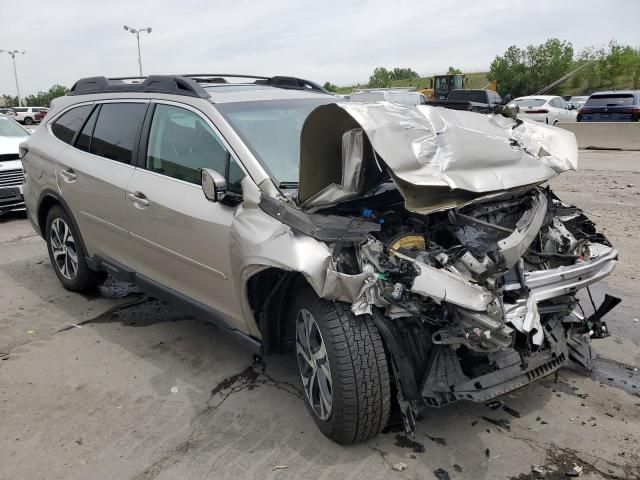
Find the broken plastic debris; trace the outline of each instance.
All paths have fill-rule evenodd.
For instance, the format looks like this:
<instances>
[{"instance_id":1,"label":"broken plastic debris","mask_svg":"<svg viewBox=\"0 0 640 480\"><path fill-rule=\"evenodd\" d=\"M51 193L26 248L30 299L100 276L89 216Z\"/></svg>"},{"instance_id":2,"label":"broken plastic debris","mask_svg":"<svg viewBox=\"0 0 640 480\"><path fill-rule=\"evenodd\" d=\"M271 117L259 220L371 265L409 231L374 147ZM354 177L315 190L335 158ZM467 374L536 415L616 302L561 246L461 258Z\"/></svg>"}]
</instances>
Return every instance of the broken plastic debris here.
<instances>
[{"instance_id":1,"label":"broken plastic debris","mask_svg":"<svg viewBox=\"0 0 640 480\"><path fill-rule=\"evenodd\" d=\"M401 462L393 464L392 469L395 471L401 472L407 468L407 465L404 463Z\"/></svg>"},{"instance_id":2,"label":"broken plastic debris","mask_svg":"<svg viewBox=\"0 0 640 480\"><path fill-rule=\"evenodd\" d=\"M287 469L289 467L286 465L277 465L271 468L272 471L281 470Z\"/></svg>"},{"instance_id":3,"label":"broken plastic debris","mask_svg":"<svg viewBox=\"0 0 640 480\"><path fill-rule=\"evenodd\" d=\"M566 472L566 475L572 477L577 477L581 475L583 471L583 467L582 467L578 465L574 465L571 469Z\"/></svg>"},{"instance_id":4,"label":"broken plastic debris","mask_svg":"<svg viewBox=\"0 0 640 480\"><path fill-rule=\"evenodd\" d=\"M173 386L173 388L172 386L170 390L171 392L172 393L178 393L179 391L179 387L177 386Z\"/></svg>"},{"instance_id":5,"label":"broken plastic debris","mask_svg":"<svg viewBox=\"0 0 640 480\"><path fill-rule=\"evenodd\" d=\"M34 332L34 330L28 330L27 333L29 334L33 334Z\"/></svg>"}]
</instances>

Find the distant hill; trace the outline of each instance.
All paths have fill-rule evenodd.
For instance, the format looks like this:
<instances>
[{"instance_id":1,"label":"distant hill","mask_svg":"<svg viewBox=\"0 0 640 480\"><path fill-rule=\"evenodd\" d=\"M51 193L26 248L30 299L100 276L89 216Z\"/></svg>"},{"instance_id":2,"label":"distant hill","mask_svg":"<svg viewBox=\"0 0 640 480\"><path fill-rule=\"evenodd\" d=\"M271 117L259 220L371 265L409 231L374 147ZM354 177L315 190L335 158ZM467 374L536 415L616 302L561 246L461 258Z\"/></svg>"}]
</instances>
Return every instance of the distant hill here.
<instances>
[{"instance_id":1,"label":"distant hill","mask_svg":"<svg viewBox=\"0 0 640 480\"><path fill-rule=\"evenodd\" d=\"M391 88L405 87L418 88L429 88L431 77L422 77L418 78L406 79L392 81ZM487 78L487 72L474 72L464 74L467 76L466 85L469 88L481 88L487 85L489 81ZM351 93L354 89L358 89L358 85L349 86L339 87L338 93L345 94ZM366 83L362 83L359 88L366 88Z\"/></svg>"}]
</instances>

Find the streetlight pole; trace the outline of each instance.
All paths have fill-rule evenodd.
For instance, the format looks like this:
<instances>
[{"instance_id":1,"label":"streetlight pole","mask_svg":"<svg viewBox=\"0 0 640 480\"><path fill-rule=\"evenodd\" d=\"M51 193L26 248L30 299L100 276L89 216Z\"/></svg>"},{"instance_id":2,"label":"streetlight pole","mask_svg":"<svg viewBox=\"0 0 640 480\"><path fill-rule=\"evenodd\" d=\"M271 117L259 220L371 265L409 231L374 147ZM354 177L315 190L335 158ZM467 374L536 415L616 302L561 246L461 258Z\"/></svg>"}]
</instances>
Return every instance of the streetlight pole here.
<instances>
[{"instance_id":1,"label":"streetlight pole","mask_svg":"<svg viewBox=\"0 0 640 480\"><path fill-rule=\"evenodd\" d=\"M137 39L138 56L139 72L139 76L141 77L143 76L142 69L141 51L140 44L140 32L147 32L149 35L152 31L152 27L142 28L134 28L124 25L124 30L128 31L133 34L135 34Z\"/></svg>"},{"instance_id":2,"label":"streetlight pole","mask_svg":"<svg viewBox=\"0 0 640 480\"><path fill-rule=\"evenodd\" d=\"M25 54L25 51L11 50L1 50L0 48L0 53L5 53L9 54L12 58L13 67L14 71L14 75L16 86L18 102L18 106L22 108L22 101L21 99L19 85L15 60L15 54Z\"/></svg>"}]
</instances>

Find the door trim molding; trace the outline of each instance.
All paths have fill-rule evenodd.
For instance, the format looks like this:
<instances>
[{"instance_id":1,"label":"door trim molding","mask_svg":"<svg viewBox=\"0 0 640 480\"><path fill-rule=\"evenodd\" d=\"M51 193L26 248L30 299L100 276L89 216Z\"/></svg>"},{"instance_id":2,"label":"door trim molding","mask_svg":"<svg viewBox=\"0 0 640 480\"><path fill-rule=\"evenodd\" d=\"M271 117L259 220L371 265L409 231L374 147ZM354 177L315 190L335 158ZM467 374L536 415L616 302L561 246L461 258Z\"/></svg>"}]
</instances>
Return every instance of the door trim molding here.
<instances>
[{"instance_id":1,"label":"door trim molding","mask_svg":"<svg viewBox=\"0 0 640 480\"><path fill-rule=\"evenodd\" d=\"M195 266L206 271L214 274L224 280L228 280L228 277L223 272L201 263L191 258L185 256L136 234L129 232L130 238L146 246L154 249L162 253Z\"/></svg>"}]
</instances>

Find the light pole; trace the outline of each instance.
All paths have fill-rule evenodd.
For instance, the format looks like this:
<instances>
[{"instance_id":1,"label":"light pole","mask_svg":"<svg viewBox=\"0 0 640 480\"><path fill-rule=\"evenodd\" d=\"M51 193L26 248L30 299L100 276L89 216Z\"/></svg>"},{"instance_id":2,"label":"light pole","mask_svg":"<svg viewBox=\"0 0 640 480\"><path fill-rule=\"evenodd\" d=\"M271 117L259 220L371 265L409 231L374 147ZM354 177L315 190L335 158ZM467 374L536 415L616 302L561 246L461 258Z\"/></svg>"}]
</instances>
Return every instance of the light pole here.
<instances>
[{"instance_id":1,"label":"light pole","mask_svg":"<svg viewBox=\"0 0 640 480\"><path fill-rule=\"evenodd\" d=\"M25 54L25 51L11 50L4 50L0 49L0 53L6 53L12 57L13 67L17 93L18 101L18 106L22 108L22 103L20 94L19 85L16 67L15 62L15 54Z\"/></svg>"},{"instance_id":2,"label":"light pole","mask_svg":"<svg viewBox=\"0 0 640 480\"><path fill-rule=\"evenodd\" d=\"M138 54L139 72L140 77L144 76L143 75L142 70L142 65L140 45L140 32L147 32L149 35L152 31L152 28L150 27L138 29L134 28L124 25L123 29L131 33L136 35L137 39Z\"/></svg>"}]
</instances>

